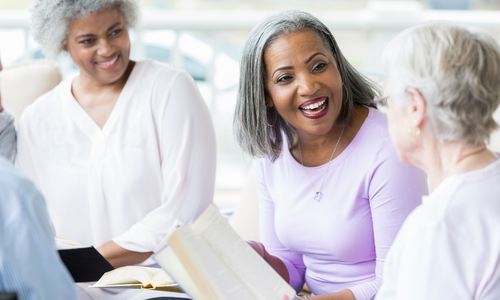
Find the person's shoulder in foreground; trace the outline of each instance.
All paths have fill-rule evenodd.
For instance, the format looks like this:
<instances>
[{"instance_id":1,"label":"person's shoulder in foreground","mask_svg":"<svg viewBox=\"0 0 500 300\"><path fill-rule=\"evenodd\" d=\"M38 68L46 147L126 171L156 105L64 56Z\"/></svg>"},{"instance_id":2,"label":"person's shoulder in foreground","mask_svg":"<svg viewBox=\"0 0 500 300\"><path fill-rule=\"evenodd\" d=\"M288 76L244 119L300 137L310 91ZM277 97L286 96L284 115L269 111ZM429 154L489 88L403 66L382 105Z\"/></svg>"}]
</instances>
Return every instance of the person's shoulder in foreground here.
<instances>
[{"instance_id":1,"label":"person's shoulder in foreground","mask_svg":"<svg viewBox=\"0 0 500 300\"><path fill-rule=\"evenodd\" d=\"M17 292L19 299L31 300L77 299L72 279L56 252L54 243L54 239L43 197L35 188L33 184L25 177L9 162L4 158L0 156L0 288L1 292Z\"/></svg>"},{"instance_id":2,"label":"person's shoulder in foreground","mask_svg":"<svg viewBox=\"0 0 500 300\"><path fill-rule=\"evenodd\" d=\"M484 168L447 178L429 197L424 198L424 203L412 213L403 226L389 254L386 264L384 284L377 296L376 300L397 299L478 299L487 300L500 299L500 271L498 264L500 257L500 240L498 236L500 228L500 159ZM431 279L428 274L433 274Z\"/></svg>"},{"instance_id":3,"label":"person's shoulder in foreground","mask_svg":"<svg viewBox=\"0 0 500 300\"><path fill-rule=\"evenodd\" d=\"M0 155L13 162L16 154L16 132L14 124L15 118L13 114L7 110L3 109L0 102Z\"/></svg>"}]
</instances>

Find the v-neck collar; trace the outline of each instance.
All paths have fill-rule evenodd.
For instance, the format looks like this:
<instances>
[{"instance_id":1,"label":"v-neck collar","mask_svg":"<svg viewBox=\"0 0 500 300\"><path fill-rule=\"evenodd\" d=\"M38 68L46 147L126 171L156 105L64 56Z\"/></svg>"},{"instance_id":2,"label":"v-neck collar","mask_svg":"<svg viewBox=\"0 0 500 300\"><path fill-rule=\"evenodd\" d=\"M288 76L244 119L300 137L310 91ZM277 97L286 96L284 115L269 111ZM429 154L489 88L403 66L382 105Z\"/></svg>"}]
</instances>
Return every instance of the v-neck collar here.
<instances>
[{"instance_id":1,"label":"v-neck collar","mask_svg":"<svg viewBox=\"0 0 500 300\"><path fill-rule=\"evenodd\" d=\"M136 63L131 72L109 116L102 129L97 124L88 114L78 102L73 95L71 90L72 86L73 78L69 79L62 83L61 96L63 104L69 114L79 128L91 138L106 136L112 131L114 126L122 111L129 101L137 84L143 68L143 62L136 62Z\"/></svg>"}]
</instances>

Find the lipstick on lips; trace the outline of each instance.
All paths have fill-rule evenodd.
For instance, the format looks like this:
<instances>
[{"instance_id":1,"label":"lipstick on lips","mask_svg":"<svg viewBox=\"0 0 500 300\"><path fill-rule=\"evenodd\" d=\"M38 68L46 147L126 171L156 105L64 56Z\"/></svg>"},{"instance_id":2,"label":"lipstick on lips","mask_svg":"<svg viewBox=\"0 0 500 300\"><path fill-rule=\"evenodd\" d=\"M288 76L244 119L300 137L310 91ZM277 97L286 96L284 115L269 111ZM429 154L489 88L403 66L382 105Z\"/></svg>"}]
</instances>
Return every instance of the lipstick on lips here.
<instances>
[{"instance_id":1,"label":"lipstick on lips","mask_svg":"<svg viewBox=\"0 0 500 300\"><path fill-rule=\"evenodd\" d=\"M102 61L97 61L95 62L96 66L102 69L106 70L110 70L114 69L118 65L120 57L121 57L120 54L118 54L112 58L108 60Z\"/></svg>"},{"instance_id":2,"label":"lipstick on lips","mask_svg":"<svg viewBox=\"0 0 500 300\"><path fill-rule=\"evenodd\" d=\"M315 119L323 117L328 111L329 106L328 103L328 97L323 97L308 101L299 106L299 109L303 115L309 118Z\"/></svg>"}]
</instances>

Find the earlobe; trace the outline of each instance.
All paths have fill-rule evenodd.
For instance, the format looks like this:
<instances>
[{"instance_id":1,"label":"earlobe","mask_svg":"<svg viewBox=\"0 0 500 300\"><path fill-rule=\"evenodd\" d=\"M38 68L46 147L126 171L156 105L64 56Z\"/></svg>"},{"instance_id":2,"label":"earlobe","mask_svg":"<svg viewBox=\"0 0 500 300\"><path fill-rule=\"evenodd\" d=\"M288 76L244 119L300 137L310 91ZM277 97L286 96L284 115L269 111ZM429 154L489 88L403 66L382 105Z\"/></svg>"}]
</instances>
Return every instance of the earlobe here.
<instances>
[{"instance_id":1,"label":"earlobe","mask_svg":"<svg viewBox=\"0 0 500 300\"><path fill-rule=\"evenodd\" d=\"M266 104L268 108L270 108L274 107L274 104L270 96L269 95L268 96L266 91L266 93Z\"/></svg>"}]
</instances>

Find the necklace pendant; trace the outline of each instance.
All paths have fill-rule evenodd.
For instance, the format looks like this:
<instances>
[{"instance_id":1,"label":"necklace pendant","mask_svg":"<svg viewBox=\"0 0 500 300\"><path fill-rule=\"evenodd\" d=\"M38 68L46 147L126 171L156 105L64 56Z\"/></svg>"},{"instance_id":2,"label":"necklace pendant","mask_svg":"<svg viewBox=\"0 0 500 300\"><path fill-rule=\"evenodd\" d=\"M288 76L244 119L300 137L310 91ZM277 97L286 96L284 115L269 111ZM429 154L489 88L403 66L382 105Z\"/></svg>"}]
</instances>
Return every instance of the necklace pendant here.
<instances>
[{"instance_id":1,"label":"necklace pendant","mask_svg":"<svg viewBox=\"0 0 500 300\"><path fill-rule=\"evenodd\" d=\"M322 193L318 191L318 193L317 191L314 197L314 200L318 202L320 201L322 194Z\"/></svg>"}]
</instances>

